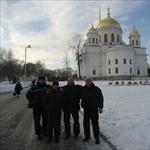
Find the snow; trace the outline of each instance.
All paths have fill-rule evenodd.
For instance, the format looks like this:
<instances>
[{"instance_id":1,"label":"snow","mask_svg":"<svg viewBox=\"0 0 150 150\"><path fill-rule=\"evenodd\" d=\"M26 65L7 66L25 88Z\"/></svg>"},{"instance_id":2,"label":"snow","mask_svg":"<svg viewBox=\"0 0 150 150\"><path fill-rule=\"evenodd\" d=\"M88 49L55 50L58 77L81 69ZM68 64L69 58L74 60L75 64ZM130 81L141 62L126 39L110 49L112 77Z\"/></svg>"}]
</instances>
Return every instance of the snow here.
<instances>
[{"instance_id":1,"label":"snow","mask_svg":"<svg viewBox=\"0 0 150 150\"><path fill-rule=\"evenodd\" d=\"M114 85L115 81L112 85L108 85L109 81L94 81L95 85L101 88L102 91L104 96L104 108L103 112L100 116L100 128L102 133L116 146L118 150L150 150L150 132L149 134L150 128L150 85L140 85L138 81L138 85L127 85L128 81L125 81L125 85L121 86L117 85ZM75 83L79 84L84 85L84 81L78 81ZM60 86L66 84L66 82L60 82Z\"/></svg>"},{"instance_id":2,"label":"snow","mask_svg":"<svg viewBox=\"0 0 150 150\"><path fill-rule=\"evenodd\" d=\"M2 81L4 82L0 82L0 93L3 92L13 92L15 87L15 84L9 84L9 82L7 81ZM20 82L24 88L25 87L26 87L30 85L31 83L31 81L20 81Z\"/></svg>"},{"instance_id":3,"label":"snow","mask_svg":"<svg viewBox=\"0 0 150 150\"><path fill-rule=\"evenodd\" d=\"M150 132L149 134L150 128L150 85L141 85L138 81L138 85L127 85L127 81L125 81L125 85L122 86L113 84L115 83L114 81L112 85L108 85L109 81L94 81L95 85L101 88L102 91L104 96L104 108L103 112L100 116L100 128L102 133L116 146L118 150L150 150ZM7 83L7 84L3 82L4 83L0 83L0 91L9 91L9 90L13 91L15 85L11 85ZM84 81L76 81L77 85L78 84L84 85ZM60 86L66 85L66 81L62 82L60 82ZM29 85L29 83L30 82L26 83L20 82L24 85Z\"/></svg>"}]
</instances>

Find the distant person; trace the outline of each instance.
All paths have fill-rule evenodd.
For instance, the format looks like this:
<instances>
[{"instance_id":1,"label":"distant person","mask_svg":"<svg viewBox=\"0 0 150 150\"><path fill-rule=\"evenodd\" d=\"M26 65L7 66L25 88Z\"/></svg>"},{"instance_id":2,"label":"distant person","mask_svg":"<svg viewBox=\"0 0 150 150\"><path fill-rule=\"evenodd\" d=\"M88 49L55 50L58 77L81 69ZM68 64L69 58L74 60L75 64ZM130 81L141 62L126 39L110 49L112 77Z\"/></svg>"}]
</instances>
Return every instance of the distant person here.
<instances>
[{"instance_id":1,"label":"distant person","mask_svg":"<svg viewBox=\"0 0 150 150\"><path fill-rule=\"evenodd\" d=\"M74 138L77 139L80 132L79 116L80 104L81 92L82 86L78 85L76 85L73 78L71 77L70 76L67 80L67 85L63 87L64 92L63 97L63 109L64 115L65 131L65 137L66 139L70 138L71 132L70 119L71 114L73 118L74 123L73 121L73 126Z\"/></svg>"},{"instance_id":2,"label":"distant person","mask_svg":"<svg viewBox=\"0 0 150 150\"><path fill-rule=\"evenodd\" d=\"M15 91L14 89L15 94L17 97L18 98L19 98L19 94L20 95L22 90L23 90L22 86L19 81L18 81L16 85L15 86Z\"/></svg>"},{"instance_id":3,"label":"distant person","mask_svg":"<svg viewBox=\"0 0 150 150\"><path fill-rule=\"evenodd\" d=\"M36 83L36 80L32 80L32 85L33 87Z\"/></svg>"},{"instance_id":4,"label":"distant person","mask_svg":"<svg viewBox=\"0 0 150 150\"><path fill-rule=\"evenodd\" d=\"M87 79L85 82L85 85L82 90L82 97L81 106L83 107L84 111L84 117L83 124L85 137L83 141L87 141L90 140L91 136L90 135L90 120L92 123L93 131L95 140L95 144L99 144L100 142L99 135L100 137L99 124L98 120L99 118L99 114L98 112L102 113L103 109L103 95L101 89L95 86L91 79Z\"/></svg>"},{"instance_id":5,"label":"distant person","mask_svg":"<svg viewBox=\"0 0 150 150\"><path fill-rule=\"evenodd\" d=\"M51 143L53 139L53 136L55 141L57 144L59 141L59 139L61 131L61 114L62 104L62 100L63 90L59 87L59 83L58 81L54 81L52 84L52 87L49 88L47 92L47 103L46 107L47 105L48 119L48 143Z\"/></svg>"},{"instance_id":6,"label":"distant person","mask_svg":"<svg viewBox=\"0 0 150 150\"><path fill-rule=\"evenodd\" d=\"M29 104L28 105L29 108L33 108L33 112L34 124L35 133L37 134L38 139L41 139L42 137L42 135L47 136L47 114L46 109L44 104L46 97L46 93L48 86L47 84L46 86L46 80L44 76L40 76L38 79L37 84L34 86L33 86L27 91L26 96L28 100ZM41 122L41 118L42 120L42 125Z\"/></svg>"}]
</instances>

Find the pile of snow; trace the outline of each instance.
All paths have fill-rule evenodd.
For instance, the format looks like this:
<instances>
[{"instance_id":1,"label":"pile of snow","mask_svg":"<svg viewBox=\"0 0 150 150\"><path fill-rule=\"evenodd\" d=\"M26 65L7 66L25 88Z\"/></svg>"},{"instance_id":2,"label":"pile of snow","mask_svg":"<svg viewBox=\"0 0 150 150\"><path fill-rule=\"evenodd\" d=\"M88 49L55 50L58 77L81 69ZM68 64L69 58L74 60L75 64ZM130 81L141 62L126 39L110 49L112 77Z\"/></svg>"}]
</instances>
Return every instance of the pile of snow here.
<instances>
[{"instance_id":1,"label":"pile of snow","mask_svg":"<svg viewBox=\"0 0 150 150\"><path fill-rule=\"evenodd\" d=\"M0 82L0 92L13 92L15 87L15 84L11 84L7 81L2 81L4 82ZM22 81L20 82L24 88L25 87L26 87L30 85L31 83L31 81Z\"/></svg>"}]
</instances>

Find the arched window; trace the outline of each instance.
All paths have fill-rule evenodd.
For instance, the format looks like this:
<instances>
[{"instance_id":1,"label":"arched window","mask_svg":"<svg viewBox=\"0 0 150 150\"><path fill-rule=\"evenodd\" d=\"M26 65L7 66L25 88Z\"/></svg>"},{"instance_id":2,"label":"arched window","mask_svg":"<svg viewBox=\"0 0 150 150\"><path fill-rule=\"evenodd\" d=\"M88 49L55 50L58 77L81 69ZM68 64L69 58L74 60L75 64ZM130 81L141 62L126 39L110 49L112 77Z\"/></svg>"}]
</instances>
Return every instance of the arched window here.
<instances>
[{"instance_id":1,"label":"arched window","mask_svg":"<svg viewBox=\"0 0 150 150\"><path fill-rule=\"evenodd\" d=\"M104 41L106 44L107 40L107 34L104 34Z\"/></svg>"},{"instance_id":2,"label":"arched window","mask_svg":"<svg viewBox=\"0 0 150 150\"><path fill-rule=\"evenodd\" d=\"M95 38L92 38L92 43L95 43Z\"/></svg>"},{"instance_id":3,"label":"arched window","mask_svg":"<svg viewBox=\"0 0 150 150\"><path fill-rule=\"evenodd\" d=\"M132 74L132 68L130 68L130 74Z\"/></svg>"},{"instance_id":4,"label":"arched window","mask_svg":"<svg viewBox=\"0 0 150 150\"><path fill-rule=\"evenodd\" d=\"M101 35L99 35L99 43L101 43Z\"/></svg>"},{"instance_id":5,"label":"arched window","mask_svg":"<svg viewBox=\"0 0 150 150\"><path fill-rule=\"evenodd\" d=\"M117 41L119 44L120 40L120 37L118 33L117 37Z\"/></svg>"},{"instance_id":6,"label":"arched window","mask_svg":"<svg viewBox=\"0 0 150 150\"><path fill-rule=\"evenodd\" d=\"M132 64L132 59L130 59L130 64Z\"/></svg>"},{"instance_id":7,"label":"arched window","mask_svg":"<svg viewBox=\"0 0 150 150\"><path fill-rule=\"evenodd\" d=\"M116 57L115 62L115 64L118 64L118 59Z\"/></svg>"},{"instance_id":8,"label":"arched window","mask_svg":"<svg viewBox=\"0 0 150 150\"><path fill-rule=\"evenodd\" d=\"M123 64L126 64L126 58L123 59Z\"/></svg>"},{"instance_id":9,"label":"arched window","mask_svg":"<svg viewBox=\"0 0 150 150\"><path fill-rule=\"evenodd\" d=\"M96 44L98 44L98 39L96 37Z\"/></svg>"},{"instance_id":10,"label":"arched window","mask_svg":"<svg viewBox=\"0 0 150 150\"><path fill-rule=\"evenodd\" d=\"M134 45L134 40L132 40L132 45Z\"/></svg>"},{"instance_id":11,"label":"arched window","mask_svg":"<svg viewBox=\"0 0 150 150\"><path fill-rule=\"evenodd\" d=\"M119 69L117 68L115 68L115 72L116 74L119 73Z\"/></svg>"},{"instance_id":12,"label":"arched window","mask_svg":"<svg viewBox=\"0 0 150 150\"><path fill-rule=\"evenodd\" d=\"M112 32L111 37L111 42L114 42L114 34Z\"/></svg>"},{"instance_id":13,"label":"arched window","mask_svg":"<svg viewBox=\"0 0 150 150\"><path fill-rule=\"evenodd\" d=\"M93 70L93 75L96 75L96 70Z\"/></svg>"}]
</instances>

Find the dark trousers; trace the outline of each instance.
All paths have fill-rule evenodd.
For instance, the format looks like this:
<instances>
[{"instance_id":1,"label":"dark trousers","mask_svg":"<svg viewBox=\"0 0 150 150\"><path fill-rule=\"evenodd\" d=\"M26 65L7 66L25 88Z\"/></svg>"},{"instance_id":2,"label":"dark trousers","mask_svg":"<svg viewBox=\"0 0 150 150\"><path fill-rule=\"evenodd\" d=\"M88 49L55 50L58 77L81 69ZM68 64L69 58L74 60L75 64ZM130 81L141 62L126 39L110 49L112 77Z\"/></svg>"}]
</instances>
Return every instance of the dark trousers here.
<instances>
[{"instance_id":1,"label":"dark trousers","mask_svg":"<svg viewBox=\"0 0 150 150\"><path fill-rule=\"evenodd\" d=\"M95 139L99 138L99 128L98 117L99 119L98 111L96 110L93 111L92 109L92 111L84 110L84 118L83 122L84 132L86 138L90 138L90 122L91 120L92 124L94 136Z\"/></svg>"},{"instance_id":2,"label":"dark trousers","mask_svg":"<svg viewBox=\"0 0 150 150\"><path fill-rule=\"evenodd\" d=\"M38 135L42 135L42 134L46 136L47 134L47 113L45 109L41 106L37 107L33 107L33 113L34 121L34 125L35 133ZM41 122L41 118L42 120L42 125Z\"/></svg>"},{"instance_id":3,"label":"dark trousers","mask_svg":"<svg viewBox=\"0 0 150 150\"><path fill-rule=\"evenodd\" d=\"M61 131L61 112L58 113L54 115L55 114L48 114L48 126L47 130L48 134L48 139L51 140L52 140L52 139L54 135L55 139L58 139L60 135Z\"/></svg>"},{"instance_id":4,"label":"dark trousers","mask_svg":"<svg viewBox=\"0 0 150 150\"><path fill-rule=\"evenodd\" d=\"M65 130L65 134L69 136L70 136L71 131L70 122L70 116L72 115L74 123L73 124L73 129L74 135L78 135L80 131L79 116L79 111L71 111L73 112L68 111L64 111L64 116Z\"/></svg>"}]
</instances>

